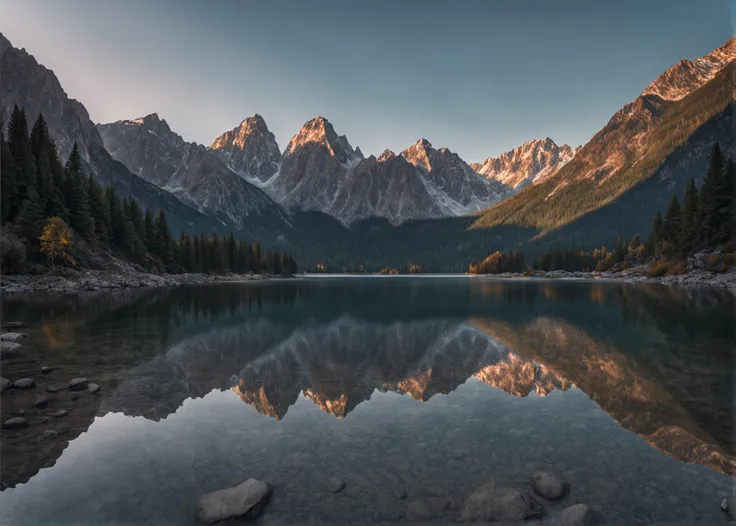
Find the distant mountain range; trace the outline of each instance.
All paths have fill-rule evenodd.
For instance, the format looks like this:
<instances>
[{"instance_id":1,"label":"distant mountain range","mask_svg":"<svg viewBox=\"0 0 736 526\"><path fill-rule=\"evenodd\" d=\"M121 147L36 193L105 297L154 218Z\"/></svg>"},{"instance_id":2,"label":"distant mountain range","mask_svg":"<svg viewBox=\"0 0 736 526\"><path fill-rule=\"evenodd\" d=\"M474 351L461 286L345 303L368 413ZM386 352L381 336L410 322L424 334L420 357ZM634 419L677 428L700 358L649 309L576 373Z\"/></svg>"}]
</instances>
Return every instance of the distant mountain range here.
<instances>
[{"instance_id":1,"label":"distant mountain range","mask_svg":"<svg viewBox=\"0 0 736 526\"><path fill-rule=\"evenodd\" d=\"M732 115L736 98L736 38L694 63L684 59L664 72L635 100L625 106L582 148L556 144L551 139L533 140L497 157L470 165L447 148L435 149L425 138L401 152L366 157L321 116L310 120L292 137L283 153L261 115L254 115L215 139L209 147L184 141L157 114L95 126L81 102L68 98L54 73L0 35L0 109L6 116L15 103L25 108L30 122L42 111L62 156L67 156L76 140L89 171L103 184L113 184L123 197L134 197L145 207L165 209L175 231L230 231L293 251L305 266L321 261L375 265L402 264L409 260L443 271L465 270L469 261L481 259L491 250L522 249L529 255L554 247L588 248L614 242L617 236L646 235L655 212L663 209L674 193L682 193L689 178L704 176L709 148L718 140L728 155L736 150Z\"/></svg>"}]
</instances>

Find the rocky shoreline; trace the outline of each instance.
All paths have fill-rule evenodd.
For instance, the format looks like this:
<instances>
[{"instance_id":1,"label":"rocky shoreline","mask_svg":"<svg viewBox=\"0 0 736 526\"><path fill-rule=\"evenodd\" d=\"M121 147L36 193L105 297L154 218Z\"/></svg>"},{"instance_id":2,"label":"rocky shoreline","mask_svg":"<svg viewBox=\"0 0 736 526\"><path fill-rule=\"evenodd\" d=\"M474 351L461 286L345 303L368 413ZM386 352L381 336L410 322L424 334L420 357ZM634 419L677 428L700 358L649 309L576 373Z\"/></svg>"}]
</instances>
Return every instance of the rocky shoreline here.
<instances>
[{"instance_id":1,"label":"rocky shoreline","mask_svg":"<svg viewBox=\"0 0 736 526\"><path fill-rule=\"evenodd\" d=\"M85 271L68 271L63 274L21 275L4 275L0 280L0 291L6 294L33 292L59 293L140 288L145 287L170 287L184 285L192 285L217 282L234 282L259 281L286 277L263 274L229 274L221 275L199 274L155 274L143 272L134 272L128 271L121 273L108 270L87 270Z\"/></svg>"},{"instance_id":2,"label":"rocky shoreline","mask_svg":"<svg viewBox=\"0 0 736 526\"><path fill-rule=\"evenodd\" d=\"M657 283L667 285L690 286L709 286L724 289L736 295L736 269L721 273L700 269L696 269L682 275L668 275L660 277L651 277L647 275L648 267L641 266L630 269L618 271L590 272L571 272L560 270L546 272L538 271L532 274L506 273L495 275L488 275L483 277L509 279L527 278L536 279L591 280L632 283Z\"/></svg>"}]
</instances>

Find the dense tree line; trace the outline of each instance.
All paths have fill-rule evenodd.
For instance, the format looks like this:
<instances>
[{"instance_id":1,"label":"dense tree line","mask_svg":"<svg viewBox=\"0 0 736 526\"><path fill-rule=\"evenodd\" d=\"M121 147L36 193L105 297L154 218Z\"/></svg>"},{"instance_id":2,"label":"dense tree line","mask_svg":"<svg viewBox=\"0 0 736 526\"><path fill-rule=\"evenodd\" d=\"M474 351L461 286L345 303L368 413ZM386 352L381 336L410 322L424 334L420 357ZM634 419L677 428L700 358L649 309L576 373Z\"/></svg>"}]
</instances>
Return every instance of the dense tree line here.
<instances>
[{"instance_id":1,"label":"dense tree line","mask_svg":"<svg viewBox=\"0 0 736 526\"><path fill-rule=\"evenodd\" d=\"M289 254L272 252L261 254L260 245L235 239L234 233L222 238L216 234L193 236L183 232L178 241L173 237L164 211L143 210L134 198L121 198L113 187L102 188L91 175L85 175L81 155L76 142L66 163L62 163L42 113L29 132L25 111L16 105L13 110L5 134L4 127L0 122L0 224L19 238L23 246L17 248L4 234L2 251L4 271L10 269L5 259L18 259L17 253L23 248L31 261L42 261L41 248L42 238L45 245L44 254L53 243L52 232L62 232L66 225L93 250L110 249L139 264L162 271L215 273L238 272L294 273L297 269L295 259Z\"/></svg>"},{"instance_id":2,"label":"dense tree line","mask_svg":"<svg viewBox=\"0 0 736 526\"><path fill-rule=\"evenodd\" d=\"M732 159L725 159L718 144L712 148L709 167L704 181L699 189L691 179L681 203L677 195L673 197L665 214L658 213L654 218L650 240L653 247L655 256L662 256L672 258L684 258L704 248L723 245L736 237L736 165Z\"/></svg>"},{"instance_id":3,"label":"dense tree line","mask_svg":"<svg viewBox=\"0 0 736 526\"><path fill-rule=\"evenodd\" d=\"M525 271L524 262L524 255L520 252L511 251L507 253L502 253L497 251L487 256L484 260L479 263L471 264L468 271L472 274L498 274L510 272L519 273Z\"/></svg>"}]
</instances>

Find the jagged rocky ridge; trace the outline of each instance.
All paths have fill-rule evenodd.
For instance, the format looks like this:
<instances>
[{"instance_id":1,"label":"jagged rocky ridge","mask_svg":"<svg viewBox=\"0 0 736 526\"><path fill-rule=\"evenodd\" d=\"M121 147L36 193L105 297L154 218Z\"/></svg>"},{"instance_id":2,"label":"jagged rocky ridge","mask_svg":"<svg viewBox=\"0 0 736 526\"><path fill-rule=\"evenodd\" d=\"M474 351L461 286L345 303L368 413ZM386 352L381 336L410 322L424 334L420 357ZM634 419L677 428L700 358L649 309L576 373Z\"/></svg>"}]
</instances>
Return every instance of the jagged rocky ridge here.
<instances>
[{"instance_id":1,"label":"jagged rocky ridge","mask_svg":"<svg viewBox=\"0 0 736 526\"><path fill-rule=\"evenodd\" d=\"M480 163L471 163L471 168L478 173L490 179L496 180L515 189L519 190L529 185L541 183L553 174L572 159L579 148L574 149L566 144L559 146L548 137L542 140L538 139L532 140L497 157L491 157Z\"/></svg>"},{"instance_id":2,"label":"jagged rocky ridge","mask_svg":"<svg viewBox=\"0 0 736 526\"><path fill-rule=\"evenodd\" d=\"M34 57L22 49L16 48L0 33L0 115L0 121L8 122L6 117L16 104L25 109L29 125L33 125L40 112L44 114L49 130L63 160L67 159L76 141L86 168L102 185L113 185L122 197L135 197L145 208L162 209L167 213L172 227L178 230L191 229L206 231L217 226L215 221L183 203L171 194L135 175L123 164L114 160L106 150L100 135L82 103L68 97L55 74L36 61Z\"/></svg>"},{"instance_id":3,"label":"jagged rocky ridge","mask_svg":"<svg viewBox=\"0 0 736 526\"><path fill-rule=\"evenodd\" d=\"M172 193L182 201L196 208L201 212L242 230L247 228L249 221L255 218L261 219L270 217L272 221L285 220L286 215L282 209L260 190L225 165L218 156L204 146L191 142L187 142L171 130L167 122L154 113L141 118L97 125L106 148L115 159L121 162L142 178Z\"/></svg>"}]
</instances>

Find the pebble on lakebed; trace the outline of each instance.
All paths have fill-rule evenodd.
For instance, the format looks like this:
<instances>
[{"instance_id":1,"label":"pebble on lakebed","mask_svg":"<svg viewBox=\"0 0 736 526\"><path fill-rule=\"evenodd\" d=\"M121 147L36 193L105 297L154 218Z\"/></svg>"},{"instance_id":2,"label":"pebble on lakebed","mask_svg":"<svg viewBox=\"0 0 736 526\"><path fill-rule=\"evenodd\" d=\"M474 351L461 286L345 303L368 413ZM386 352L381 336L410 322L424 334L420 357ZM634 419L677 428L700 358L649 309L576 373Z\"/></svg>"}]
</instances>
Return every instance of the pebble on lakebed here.
<instances>
[{"instance_id":1,"label":"pebble on lakebed","mask_svg":"<svg viewBox=\"0 0 736 526\"><path fill-rule=\"evenodd\" d=\"M202 495L197 502L194 512L196 519L205 524L212 524L229 518L242 517L249 519L255 519L260 513L266 501L273 491L273 487L267 483L254 478L250 478L237 486Z\"/></svg>"},{"instance_id":2,"label":"pebble on lakebed","mask_svg":"<svg viewBox=\"0 0 736 526\"><path fill-rule=\"evenodd\" d=\"M21 378L14 381L12 385L13 388L22 390L34 388L36 384L34 380L30 378Z\"/></svg>"},{"instance_id":3,"label":"pebble on lakebed","mask_svg":"<svg viewBox=\"0 0 736 526\"><path fill-rule=\"evenodd\" d=\"M543 497L549 500L555 500L563 498L569 490L569 485L553 472L547 471L537 471L530 478L531 484L536 492Z\"/></svg>"},{"instance_id":4,"label":"pebble on lakebed","mask_svg":"<svg viewBox=\"0 0 736 526\"><path fill-rule=\"evenodd\" d=\"M532 496L525 491L499 485L493 480L476 488L463 503L457 518L457 522L512 522L541 517L543 509L541 504Z\"/></svg>"},{"instance_id":5,"label":"pebble on lakebed","mask_svg":"<svg viewBox=\"0 0 736 526\"><path fill-rule=\"evenodd\" d=\"M23 348L21 344L15 342L9 341L0 341L0 357L7 358L17 356L23 352Z\"/></svg>"},{"instance_id":6,"label":"pebble on lakebed","mask_svg":"<svg viewBox=\"0 0 736 526\"><path fill-rule=\"evenodd\" d=\"M28 420L24 417L18 416L8 420L3 424L3 428L8 429L23 429L29 426Z\"/></svg>"},{"instance_id":7,"label":"pebble on lakebed","mask_svg":"<svg viewBox=\"0 0 736 526\"><path fill-rule=\"evenodd\" d=\"M76 378L72 379L69 383L69 389L73 391L79 391L84 390L88 388L89 382L86 378L80 378Z\"/></svg>"}]
</instances>

